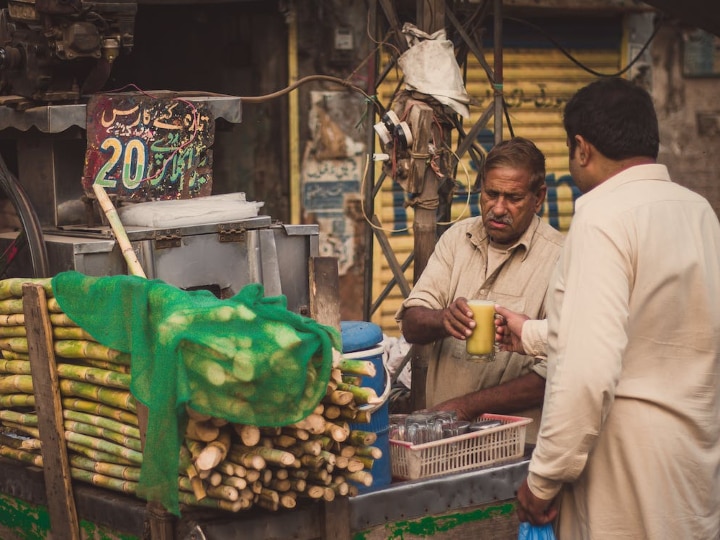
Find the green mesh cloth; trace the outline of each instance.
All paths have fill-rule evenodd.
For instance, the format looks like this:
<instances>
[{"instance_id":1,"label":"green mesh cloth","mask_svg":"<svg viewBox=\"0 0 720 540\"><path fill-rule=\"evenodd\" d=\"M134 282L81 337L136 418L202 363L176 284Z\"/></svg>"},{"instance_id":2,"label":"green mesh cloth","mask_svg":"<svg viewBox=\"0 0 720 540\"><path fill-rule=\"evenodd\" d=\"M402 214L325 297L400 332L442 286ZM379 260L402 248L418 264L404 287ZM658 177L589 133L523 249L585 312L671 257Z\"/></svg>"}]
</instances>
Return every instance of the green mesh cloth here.
<instances>
[{"instance_id":1,"label":"green mesh cloth","mask_svg":"<svg viewBox=\"0 0 720 540\"><path fill-rule=\"evenodd\" d=\"M262 284L248 285L232 298L221 301L208 291L184 291L161 281L130 276L91 277L75 272L62 272L52 279L53 292L62 310L77 324L105 346L131 354L131 393L149 409L146 446L137 494L147 500L160 502L170 511L179 515L178 492L179 449L187 422L185 403L200 412L234 422L262 426L281 426L301 420L315 408L325 393L332 363L332 346L340 350L340 334L333 329L287 310L285 296L264 298Z\"/></svg>"}]
</instances>

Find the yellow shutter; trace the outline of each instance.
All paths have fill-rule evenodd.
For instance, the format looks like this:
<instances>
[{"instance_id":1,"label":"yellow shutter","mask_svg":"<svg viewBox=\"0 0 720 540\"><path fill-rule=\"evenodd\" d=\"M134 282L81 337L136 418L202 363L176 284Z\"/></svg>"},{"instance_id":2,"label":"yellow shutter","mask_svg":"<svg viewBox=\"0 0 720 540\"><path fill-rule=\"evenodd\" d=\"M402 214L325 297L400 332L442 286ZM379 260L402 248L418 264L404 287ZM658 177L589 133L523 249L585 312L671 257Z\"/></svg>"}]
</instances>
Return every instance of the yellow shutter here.
<instances>
[{"instance_id":1,"label":"yellow shutter","mask_svg":"<svg viewBox=\"0 0 720 540\"><path fill-rule=\"evenodd\" d=\"M565 103L578 89L596 78L578 67L556 49L539 48L535 49L504 49L503 56L504 93L514 134L533 140L545 155L548 184L548 199L542 211L542 217L561 231L568 231L574 207L573 191L569 179L566 139L562 121L562 111ZM403 230L394 234L387 232L391 246L399 262L404 262L413 250L412 226L413 220L412 210L402 206L403 195L388 177L375 201L375 210L386 231ZM481 103L479 107L471 107L471 118L464 121L464 128L467 133L492 102L492 90L483 69L476 62L468 66L466 84L467 92ZM620 48L612 50L581 50L569 52L581 63L601 73L612 73L618 70L620 62ZM404 298L395 286L371 318L387 335L398 336L400 331L393 316ZM374 249L373 294L374 300L392 279L392 273L376 241ZM477 195L471 196L469 208L467 193L457 193L453 202L452 221L478 214ZM395 72L381 84L378 94L381 104L389 105L398 80ZM464 185L474 182L476 173L471 166L469 156L465 154L458 169L457 181ZM507 121L503 117L503 140L511 136ZM406 271L407 278L412 286L412 264ZM486 125L489 130L493 129L493 119ZM376 171L376 178L380 178L380 167ZM493 58L489 50L488 60Z\"/></svg>"}]
</instances>

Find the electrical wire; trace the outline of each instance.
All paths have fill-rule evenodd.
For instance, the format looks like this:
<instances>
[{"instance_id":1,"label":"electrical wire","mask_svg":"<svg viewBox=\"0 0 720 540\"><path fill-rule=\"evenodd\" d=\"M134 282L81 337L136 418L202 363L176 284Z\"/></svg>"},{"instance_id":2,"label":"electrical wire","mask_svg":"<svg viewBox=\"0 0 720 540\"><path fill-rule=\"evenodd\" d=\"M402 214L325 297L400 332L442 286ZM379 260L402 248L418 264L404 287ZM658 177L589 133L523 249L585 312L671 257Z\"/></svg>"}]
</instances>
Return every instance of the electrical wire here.
<instances>
[{"instance_id":1,"label":"electrical wire","mask_svg":"<svg viewBox=\"0 0 720 540\"><path fill-rule=\"evenodd\" d=\"M617 77L627 72L634 64L638 62L655 37L662 26L662 21L656 25L651 35L634 58L623 68L617 72L608 74L599 72L585 65L575 58L556 40L547 32L537 25L526 20L513 17L503 17L504 19L522 24L534 30L542 35L546 38L565 56L576 65L587 72L598 77L608 78Z\"/></svg>"}]
</instances>

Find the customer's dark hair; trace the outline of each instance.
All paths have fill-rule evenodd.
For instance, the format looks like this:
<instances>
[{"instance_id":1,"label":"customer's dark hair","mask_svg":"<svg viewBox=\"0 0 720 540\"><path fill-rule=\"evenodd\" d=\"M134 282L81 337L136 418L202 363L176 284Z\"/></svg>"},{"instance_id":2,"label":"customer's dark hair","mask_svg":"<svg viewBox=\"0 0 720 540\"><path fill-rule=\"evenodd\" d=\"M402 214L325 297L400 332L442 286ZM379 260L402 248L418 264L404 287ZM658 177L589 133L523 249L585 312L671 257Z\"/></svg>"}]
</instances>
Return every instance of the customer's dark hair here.
<instances>
[{"instance_id":1,"label":"customer's dark hair","mask_svg":"<svg viewBox=\"0 0 720 540\"><path fill-rule=\"evenodd\" d=\"M618 78L604 78L589 84L578 91L566 104L564 112L564 126L567 133L571 156L576 146L575 136L580 135L589 142L602 154L609 159L618 160L641 156L657 159L659 147L659 137L657 117L650 95L642 88L624 79Z\"/></svg>"},{"instance_id":2,"label":"customer's dark hair","mask_svg":"<svg viewBox=\"0 0 720 540\"><path fill-rule=\"evenodd\" d=\"M515 137L496 144L488 153L486 157L483 169L484 176L486 176L488 171L501 167L526 168L531 174L531 179L530 190L536 192L545 182L545 158L543 154L532 141L522 137Z\"/></svg>"}]
</instances>

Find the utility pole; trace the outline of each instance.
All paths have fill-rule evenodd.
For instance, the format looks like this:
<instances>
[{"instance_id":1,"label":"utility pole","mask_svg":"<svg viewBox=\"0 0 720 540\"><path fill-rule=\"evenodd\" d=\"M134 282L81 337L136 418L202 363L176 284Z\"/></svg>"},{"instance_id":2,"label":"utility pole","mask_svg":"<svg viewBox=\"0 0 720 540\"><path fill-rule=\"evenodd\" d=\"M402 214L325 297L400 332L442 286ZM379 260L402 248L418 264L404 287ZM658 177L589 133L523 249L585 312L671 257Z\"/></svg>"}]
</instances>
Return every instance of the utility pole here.
<instances>
[{"instance_id":1,"label":"utility pole","mask_svg":"<svg viewBox=\"0 0 720 540\"><path fill-rule=\"evenodd\" d=\"M436 245L437 225L438 192L441 180L432 167L410 167L410 184L418 188L416 200L420 203L414 206L413 236L414 240L414 269L413 282L416 283ZM418 410L426 407L426 380L429 354L432 350L432 345L414 346L411 361L411 410ZM410 119L413 130L415 155L426 155L428 150L436 126L432 120L434 112L432 105L421 102L413 107ZM429 34L445 28L445 0L417 0L416 7L417 25L419 29Z\"/></svg>"}]
</instances>

